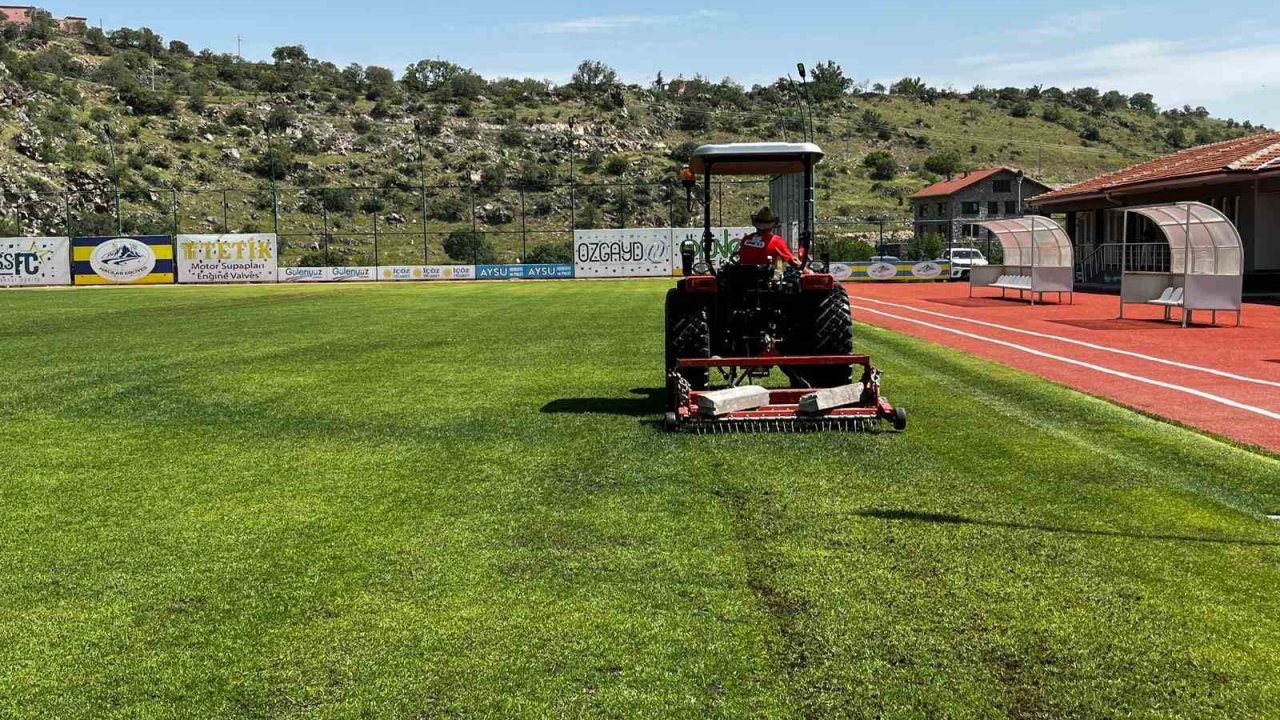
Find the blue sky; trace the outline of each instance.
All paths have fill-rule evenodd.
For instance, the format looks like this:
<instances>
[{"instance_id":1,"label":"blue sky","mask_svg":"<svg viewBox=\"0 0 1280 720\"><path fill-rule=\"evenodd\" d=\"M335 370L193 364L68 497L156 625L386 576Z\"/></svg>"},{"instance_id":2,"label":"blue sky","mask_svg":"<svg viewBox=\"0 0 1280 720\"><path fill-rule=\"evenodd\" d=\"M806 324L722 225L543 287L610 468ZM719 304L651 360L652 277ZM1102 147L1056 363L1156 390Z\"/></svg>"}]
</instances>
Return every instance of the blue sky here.
<instances>
[{"instance_id":1,"label":"blue sky","mask_svg":"<svg viewBox=\"0 0 1280 720\"><path fill-rule=\"evenodd\" d=\"M966 89L977 83L993 86L1037 84L1153 92L1161 106L1204 105L1215 114L1280 125L1280 2L1229 0L1140 4L988 1L977 3L839 3L738 1L633 3L599 0L587 5L560 0L439 3L371 0L338 6L324 2L224 0L214 3L143 0L89 4L82 1L47 4L55 14L87 15L107 28L148 26L168 39L183 39L195 47L234 52L239 33L246 58L265 59L278 44L303 44L313 56L341 63L383 64L399 73L406 64L425 57L449 59L488 75L534 76L563 82L581 59L591 57L610 63L629 81L648 81L660 70L667 77L700 73L716 80L728 74L743 83L768 82L792 68L795 61L837 60L851 77L887 83L905 75L918 75L935 85Z\"/></svg>"}]
</instances>

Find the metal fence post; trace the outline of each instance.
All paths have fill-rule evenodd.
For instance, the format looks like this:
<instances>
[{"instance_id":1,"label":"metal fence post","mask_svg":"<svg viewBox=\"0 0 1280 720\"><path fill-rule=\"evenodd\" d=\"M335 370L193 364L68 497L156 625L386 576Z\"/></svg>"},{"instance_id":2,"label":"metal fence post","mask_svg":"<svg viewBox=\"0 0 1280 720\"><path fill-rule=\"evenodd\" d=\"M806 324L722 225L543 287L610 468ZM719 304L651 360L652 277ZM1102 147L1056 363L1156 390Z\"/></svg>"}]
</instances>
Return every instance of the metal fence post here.
<instances>
[{"instance_id":1,"label":"metal fence post","mask_svg":"<svg viewBox=\"0 0 1280 720\"><path fill-rule=\"evenodd\" d=\"M477 213L476 212L475 190L474 183L468 187L468 194L471 216L472 235L471 236L471 244L473 248L473 265L478 264L478 249L479 245L478 238Z\"/></svg>"},{"instance_id":2,"label":"metal fence post","mask_svg":"<svg viewBox=\"0 0 1280 720\"><path fill-rule=\"evenodd\" d=\"M176 188L172 192L172 232L175 242L179 232L178 198L178 192ZM224 232L228 232L225 229L225 220L224 223Z\"/></svg>"},{"instance_id":3,"label":"metal fence post","mask_svg":"<svg viewBox=\"0 0 1280 720\"><path fill-rule=\"evenodd\" d=\"M423 263L428 265L428 252L427 248L428 244L427 211L425 177L420 179L421 222L422 228L423 256Z\"/></svg>"},{"instance_id":4,"label":"metal fence post","mask_svg":"<svg viewBox=\"0 0 1280 720\"><path fill-rule=\"evenodd\" d=\"M520 192L521 222L521 232L522 244L521 257L522 261L527 260L527 236L526 213L526 207L525 190L521 187Z\"/></svg>"},{"instance_id":5,"label":"metal fence post","mask_svg":"<svg viewBox=\"0 0 1280 720\"><path fill-rule=\"evenodd\" d=\"M221 193L222 197L222 203L223 233L229 233L228 212L228 205L227 190L224 188Z\"/></svg>"},{"instance_id":6,"label":"metal fence post","mask_svg":"<svg viewBox=\"0 0 1280 720\"><path fill-rule=\"evenodd\" d=\"M327 205L323 205L323 197L322 199L322 218L323 228L322 237L324 260L327 264L329 261L329 237L328 214Z\"/></svg>"},{"instance_id":7,"label":"metal fence post","mask_svg":"<svg viewBox=\"0 0 1280 720\"><path fill-rule=\"evenodd\" d=\"M378 266L380 264L379 255L379 250L378 217L379 213L375 212L373 215L373 219L374 259L374 266Z\"/></svg>"},{"instance_id":8,"label":"metal fence post","mask_svg":"<svg viewBox=\"0 0 1280 720\"><path fill-rule=\"evenodd\" d=\"M63 197L64 201L65 221L65 231L68 237L74 237L70 199L70 192L64 192Z\"/></svg>"},{"instance_id":9,"label":"metal fence post","mask_svg":"<svg viewBox=\"0 0 1280 720\"><path fill-rule=\"evenodd\" d=\"M277 189L273 180L271 188L272 196L273 224L273 231L278 237L279 233L279 220L278 197Z\"/></svg>"}]
</instances>

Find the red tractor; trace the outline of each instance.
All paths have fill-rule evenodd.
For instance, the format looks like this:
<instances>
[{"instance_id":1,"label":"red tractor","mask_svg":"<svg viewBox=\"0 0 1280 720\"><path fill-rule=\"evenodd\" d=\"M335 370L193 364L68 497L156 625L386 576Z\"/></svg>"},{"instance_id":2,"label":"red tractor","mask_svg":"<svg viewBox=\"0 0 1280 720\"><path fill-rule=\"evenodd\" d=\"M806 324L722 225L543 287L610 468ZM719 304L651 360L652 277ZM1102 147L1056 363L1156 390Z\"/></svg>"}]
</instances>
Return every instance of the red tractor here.
<instances>
[{"instance_id":1,"label":"red tractor","mask_svg":"<svg viewBox=\"0 0 1280 720\"><path fill-rule=\"evenodd\" d=\"M853 326L847 290L827 271L826 261L813 258L814 222L814 170L824 152L813 143L756 143L700 146L682 174L691 199L700 185L704 228L700 260L695 242L680 247L683 278L667 293L665 313L666 371L670 405L664 421L667 429L706 432L767 430L794 431L828 429L867 430L887 420L896 429L905 429L905 410L893 407L879 395L879 373L864 355L853 355ZM799 265L778 273L773 257L765 264L741 263L736 253L717 263L713 255L714 238L711 227L711 179L716 175L764 175L798 181L799 191L792 203L775 196L774 203L784 205L783 219L797 224ZM788 387L767 388L752 382L769 377L775 366L787 377ZM725 381L720 389L711 386L713 370Z\"/></svg>"}]
</instances>

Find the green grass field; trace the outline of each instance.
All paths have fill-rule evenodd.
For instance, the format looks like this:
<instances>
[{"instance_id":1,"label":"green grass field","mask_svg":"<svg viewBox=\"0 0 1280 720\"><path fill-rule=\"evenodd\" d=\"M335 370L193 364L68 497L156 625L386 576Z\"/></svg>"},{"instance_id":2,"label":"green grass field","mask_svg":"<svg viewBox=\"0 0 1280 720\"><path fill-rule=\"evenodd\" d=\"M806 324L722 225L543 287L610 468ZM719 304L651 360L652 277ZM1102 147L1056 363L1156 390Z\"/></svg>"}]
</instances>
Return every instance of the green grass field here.
<instances>
[{"instance_id":1,"label":"green grass field","mask_svg":"<svg viewBox=\"0 0 1280 720\"><path fill-rule=\"evenodd\" d=\"M79 718L438 717L1273 718L1280 714L1280 525L1264 516L1280 508L1280 462L977 359L861 325L857 341L884 369L887 396L912 410L909 431L874 435L674 436L660 432L661 302L665 281L15 291L0 294L0 448L0 717Z\"/></svg>"}]
</instances>

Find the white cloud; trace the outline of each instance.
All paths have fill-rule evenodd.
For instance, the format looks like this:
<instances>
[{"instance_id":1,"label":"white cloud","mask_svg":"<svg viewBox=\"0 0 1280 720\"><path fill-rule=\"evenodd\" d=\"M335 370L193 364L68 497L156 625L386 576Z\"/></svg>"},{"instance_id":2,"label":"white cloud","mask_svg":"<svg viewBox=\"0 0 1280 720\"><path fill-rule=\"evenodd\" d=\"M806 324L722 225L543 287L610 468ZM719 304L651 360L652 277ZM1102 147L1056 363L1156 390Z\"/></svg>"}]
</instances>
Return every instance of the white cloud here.
<instances>
[{"instance_id":1,"label":"white cloud","mask_svg":"<svg viewBox=\"0 0 1280 720\"><path fill-rule=\"evenodd\" d=\"M682 23L714 16L713 12L704 10L696 13L680 15L664 14L647 15L635 14L590 16L523 25L524 29L539 33L550 34L570 34L603 33L647 27L662 26Z\"/></svg>"},{"instance_id":2,"label":"white cloud","mask_svg":"<svg viewBox=\"0 0 1280 720\"><path fill-rule=\"evenodd\" d=\"M1052 16L1031 28L1030 33L1039 39L1050 38L1065 38L1100 33L1120 14L1113 9L1099 8L1072 13ZM1016 30L1013 35L1017 35Z\"/></svg>"},{"instance_id":3,"label":"white cloud","mask_svg":"<svg viewBox=\"0 0 1280 720\"><path fill-rule=\"evenodd\" d=\"M1276 98L1266 116L1249 118L1272 125L1280 123L1280 45L1275 42L1240 46L1222 46L1210 41L1196 42L1152 40L1148 39L1102 45L1053 57L1012 54L1002 57L988 55L961 59L957 64L965 69L951 81L962 88L980 83L988 86L1011 85L1015 86L1054 85L1067 89L1083 86L1093 86L1103 90L1116 89L1127 93L1150 92L1162 106L1204 105L1216 114L1229 114L1232 100L1264 92Z\"/></svg>"}]
</instances>

